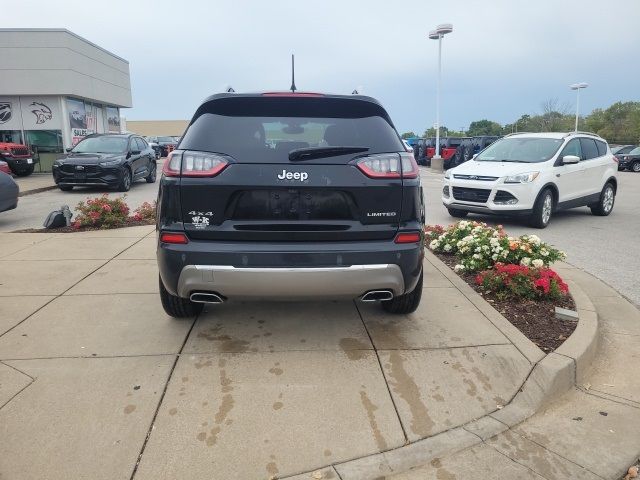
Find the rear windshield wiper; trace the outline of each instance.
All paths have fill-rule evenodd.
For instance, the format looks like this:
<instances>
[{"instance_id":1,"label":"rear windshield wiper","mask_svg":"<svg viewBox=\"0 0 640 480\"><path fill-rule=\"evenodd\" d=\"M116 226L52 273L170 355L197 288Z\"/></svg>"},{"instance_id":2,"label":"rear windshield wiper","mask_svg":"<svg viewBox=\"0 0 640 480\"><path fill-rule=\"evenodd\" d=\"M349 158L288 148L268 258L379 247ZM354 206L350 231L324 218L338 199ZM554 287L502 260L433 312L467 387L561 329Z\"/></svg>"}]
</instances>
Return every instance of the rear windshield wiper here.
<instances>
[{"instance_id":1,"label":"rear windshield wiper","mask_svg":"<svg viewBox=\"0 0 640 480\"><path fill-rule=\"evenodd\" d=\"M369 147L357 146L330 146L326 147L314 147L294 149L290 151L288 157L290 161L302 161L311 159L335 156L352 153L360 153L368 151Z\"/></svg>"}]
</instances>

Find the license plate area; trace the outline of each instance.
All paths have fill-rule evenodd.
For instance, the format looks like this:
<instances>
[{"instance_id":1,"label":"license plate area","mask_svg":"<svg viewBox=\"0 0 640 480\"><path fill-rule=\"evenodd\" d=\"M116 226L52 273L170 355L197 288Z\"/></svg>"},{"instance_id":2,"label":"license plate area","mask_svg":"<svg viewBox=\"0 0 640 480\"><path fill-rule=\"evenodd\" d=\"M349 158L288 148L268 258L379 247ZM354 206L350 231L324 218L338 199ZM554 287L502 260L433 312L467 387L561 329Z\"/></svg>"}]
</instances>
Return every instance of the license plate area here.
<instances>
[{"instance_id":1,"label":"license plate area","mask_svg":"<svg viewBox=\"0 0 640 480\"><path fill-rule=\"evenodd\" d=\"M239 192L235 199L231 203L231 207L227 217L236 220L268 220L272 221L313 220L345 220L353 218L349 199L345 192L326 190L292 189L278 189L276 190L256 190Z\"/></svg>"},{"instance_id":2,"label":"license plate area","mask_svg":"<svg viewBox=\"0 0 640 480\"><path fill-rule=\"evenodd\" d=\"M82 171L81 172L77 171L75 172L74 173L74 179L77 180L86 180L86 172Z\"/></svg>"}]
</instances>

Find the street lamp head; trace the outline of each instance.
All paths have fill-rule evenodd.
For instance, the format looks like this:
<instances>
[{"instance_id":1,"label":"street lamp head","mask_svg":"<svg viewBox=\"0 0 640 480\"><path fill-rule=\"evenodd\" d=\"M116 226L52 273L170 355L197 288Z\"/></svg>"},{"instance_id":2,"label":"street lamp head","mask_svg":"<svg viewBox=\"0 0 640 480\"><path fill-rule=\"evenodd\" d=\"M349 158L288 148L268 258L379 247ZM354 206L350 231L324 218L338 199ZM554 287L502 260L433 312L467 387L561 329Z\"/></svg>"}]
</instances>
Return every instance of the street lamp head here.
<instances>
[{"instance_id":1,"label":"street lamp head","mask_svg":"<svg viewBox=\"0 0 640 480\"><path fill-rule=\"evenodd\" d=\"M570 87L572 90L576 90L583 89L588 87L588 83L582 82L580 83L578 83L570 85Z\"/></svg>"},{"instance_id":2,"label":"street lamp head","mask_svg":"<svg viewBox=\"0 0 640 480\"><path fill-rule=\"evenodd\" d=\"M437 40L440 38L440 34L436 31L434 30L428 33L430 34L428 35L429 39Z\"/></svg>"},{"instance_id":3,"label":"street lamp head","mask_svg":"<svg viewBox=\"0 0 640 480\"><path fill-rule=\"evenodd\" d=\"M441 24L436 27L436 32L441 35L447 34L452 32L453 30L453 25L449 23L445 24Z\"/></svg>"}]
</instances>

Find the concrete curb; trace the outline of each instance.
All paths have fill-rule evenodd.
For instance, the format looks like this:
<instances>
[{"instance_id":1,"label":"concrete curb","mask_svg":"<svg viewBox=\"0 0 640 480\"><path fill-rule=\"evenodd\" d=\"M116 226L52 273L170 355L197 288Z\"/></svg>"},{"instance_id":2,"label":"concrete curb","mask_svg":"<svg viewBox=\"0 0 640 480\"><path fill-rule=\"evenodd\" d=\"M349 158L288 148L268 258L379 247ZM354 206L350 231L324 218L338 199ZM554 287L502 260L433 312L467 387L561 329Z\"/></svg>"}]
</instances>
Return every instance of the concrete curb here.
<instances>
[{"instance_id":1,"label":"concrete curb","mask_svg":"<svg viewBox=\"0 0 640 480\"><path fill-rule=\"evenodd\" d=\"M332 479L337 474L341 480L373 480L400 473L425 464L436 458L451 455L480 443L517 425L545 407L583 381L595 356L598 342L598 317L592 302L583 290L573 281L568 282L579 316L578 324L574 332L556 351L546 355L488 303L461 278L430 252L426 251L426 258L487 317L516 347L532 364L532 370L514 398L503 408L463 425L394 449L332 465L310 472L284 478L291 480L316 479Z\"/></svg>"},{"instance_id":2,"label":"concrete curb","mask_svg":"<svg viewBox=\"0 0 640 480\"><path fill-rule=\"evenodd\" d=\"M29 190L19 192L19 197L21 197L39 193L46 191L53 190L57 188L56 184L51 186L41 187Z\"/></svg>"}]
</instances>

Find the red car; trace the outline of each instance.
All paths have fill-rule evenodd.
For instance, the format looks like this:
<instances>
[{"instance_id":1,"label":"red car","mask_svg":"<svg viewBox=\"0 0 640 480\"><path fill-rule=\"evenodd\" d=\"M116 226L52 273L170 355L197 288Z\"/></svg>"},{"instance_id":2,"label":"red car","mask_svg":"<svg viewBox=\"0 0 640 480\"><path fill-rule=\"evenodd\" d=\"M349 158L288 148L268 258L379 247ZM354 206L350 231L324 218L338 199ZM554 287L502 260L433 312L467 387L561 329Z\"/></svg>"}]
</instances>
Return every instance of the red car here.
<instances>
[{"instance_id":1,"label":"red car","mask_svg":"<svg viewBox=\"0 0 640 480\"><path fill-rule=\"evenodd\" d=\"M12 173L8 165L5 161L1 161L0 159L0 171L9 175L12 175Z\"/></svg>"},{"instance_id":2,"label":"red car","mask_svg":"<svg viewBox=\"0 0 640 480\"><path fill-rule=\"evenodd\" d=\"M0 143L0 160L1 160L7 163L12 173L18 176L26 176L34 172L34 167L37 162L33 157L29 148L25 145L13 143Z\"/></svg>"}]
</instances>

